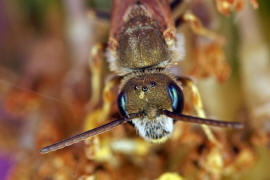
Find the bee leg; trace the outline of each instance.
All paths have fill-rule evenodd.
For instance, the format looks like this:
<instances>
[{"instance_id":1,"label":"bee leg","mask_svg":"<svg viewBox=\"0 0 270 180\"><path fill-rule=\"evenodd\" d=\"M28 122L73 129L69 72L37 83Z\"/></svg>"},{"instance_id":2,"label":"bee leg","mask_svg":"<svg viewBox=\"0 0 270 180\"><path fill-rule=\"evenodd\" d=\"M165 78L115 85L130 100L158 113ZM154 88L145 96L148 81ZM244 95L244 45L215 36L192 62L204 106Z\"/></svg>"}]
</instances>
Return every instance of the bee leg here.
<instances>
[{"instance_id":1,"label":"bee leg","mask_svg":"<svg viewBox=\"0 0 270 180\"><path fill-rule=\"evenodd\" d=\"M100 10L94 9L90 9L89 11L88 9L88 14L91 18L92 17L103 20L109 21L110 19L110 12Z\"/></svg>"},{"instance_id":2,"label":"bee leg","mask_svg":"<svg viewBox=\"0 0 270 180\"><path fill-rule=\"evenodd\" d=\"M180 0L181 1L174 0L176 1L171 2L170 8L171 6L172 17L174 20L174 24L177 30L178 29L179 29L181 25L185 22L183 18L183 14L186 12L189 7L189 5L190 3L186 1Z\"/></svg>"},{"instance_id":3,"label":"bee leg","mask_svg":"<svg viewBox=\"0 0 270 180\"><path fill-rule=\"evenodd\" d=\"M91 74L91 99L89 103L88 104L88 109L92 109L93 107L97 106L100 101L101 97L101 89L103 85L103 81L102 83L103 78L102 74L103 68L103 61L104 57L105 45L99 43L95 45L94 45L90 52L89 65L90 70Z\"/></svg>"},{"instance_id":4,"label":"bee leg","mask_svg":"<svg viewBox=\"0 0 270 180\"><path fill-rule=\"evenodd\" d=\"M217 140L210 128L206 125L202 125L202 127L208 139L214 146L209 147L209 152L205 156L201 156L199 161L201 162L201 166L205 168L207 173L209 173L211 177L212 176L217 177L218 180L219 178L221 173L224 168L224 164L222 156L223 149L223 145L218 141ZM198 89L191 79L187 77L177 77L177 81L181 82L183 87L188 89L191 96L191 102L194 109L198 116L202 118L206 118L205 111L204 113L202 101L198 90Z\"/></svg>"},{"instance_id":5,"label":"bee leg","mask_svg":"<svg viewBox=\"0 0 270 180\"><path fill-rule=\"evenodd\" d=\"M182 4L183 0L172 0L170 3L170 7L171 11L173 11L179 6Z\"/></svg>"},{"instance_id":6,"label":"bee leg","mask_svg":"<svg viewBox=\"0 0 270 180\"><path fill-rule=\"evenodd\" d=\"M189 11L187 11L180 16L175 19L175 21L176 27L180 27L178 26L184 23L188 24L193 33L197 35L206 37L212 40L218 41L222 43L224 43L225 40L223 36L205 27L204 26L201 21L196 15Z\"/></svg>"},{"instance_id":7,"label":"bee leg","mask_svg":"<svg viewBox=\"0 0 270 180\"><path fill-rule=\"evenodd\" d=\"M113 105L117 97L116 96L117 93L115 91L116 87L120 85L121 79L119 76L114 76L107 80L107 81L103 90L103 102L101 107L94 110L88 113L88 115L87 115L84 127L86 130L91 129L97 126L97 124L106 120L109 119L109 116L111 113L116 111L116 108L113 108Z\"/></svg>"},{"instance_id":8,"label":"bee leg","mask_svg":"<svg viewBox=\"0 0 270 180\"><path fill-rule=\"evenodd\" d=\"M231 72L229 64L226 61L225 53L224 52L223 47L225 43L225 40L223 36L211 30L206 28L197 16L190 12L186 12L175 21L176 26L179 26L184 23L188 25L191 30L196 36L194 36L194 42L192 46L193 51L192 58L190 58L194 60L191 61L192 65L190 72L193 76L205 78L205 77L214 76L219 82L223 82L228 79ZM205 37L209 39L209 41L202 40L201 37Z\"/></svg>"},{"instance_id":9,"label":"bee leg","mask_svg":"<svg viewBox=\"0 0 270 180\"><path fill-rule=\"evenodd\" d=\"M181 15L175 19L174 23L176 28L180 28L180 27L184 22L183 15Z\"/></svg>"},{"instance_id":10,"label":"bee leg","mask_svg":"<svg viewBox=\"0 0 270 180\"><path fill-rule=\"evenodd\" d=\"M178 81L179 81L182 83L183 87L188 89L191 94L191 102L194 109L197 115L202 118L206 118L205 111L204 113L202 101L200 95L200 94L197 87L190 78L186 77L179 77L178 75L177 80ZM210 128L206 125L202 125L202 127L206 135L210 141L214 144L218 146L220 146L219 142L216 139Z\"/></svg>"}]
</instances>

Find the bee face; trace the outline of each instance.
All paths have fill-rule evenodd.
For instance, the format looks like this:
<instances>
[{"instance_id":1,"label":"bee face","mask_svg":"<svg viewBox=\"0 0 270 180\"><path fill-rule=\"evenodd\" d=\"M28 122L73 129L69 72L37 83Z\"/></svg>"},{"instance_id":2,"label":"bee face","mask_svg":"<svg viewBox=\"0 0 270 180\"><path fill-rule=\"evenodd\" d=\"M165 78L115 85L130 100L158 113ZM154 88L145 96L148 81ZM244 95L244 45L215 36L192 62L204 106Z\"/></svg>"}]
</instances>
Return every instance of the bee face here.
<instances>
[{"instance_id":1,"label":"bee face","mask_svg":"<svg viewBox=\"0 0 270 180\"><path fill-rule=\"evenodd\" d=\"M133 76L125 81L118 98L118 103L120 111L124 116L126 116L133 113L144 112L145 116L141 118L137 118L132 120L134 126L142 137L150 141L162 141L167 139L171 134L173 130L173 119L166 116L158 114L158 110L163 109L175 112L181 113L183 109L183 105L184 101L182 91L175 81L168 75L164 73L160 72L152 72L150 73L143 73Z\"/></svg>"}]
</instances>

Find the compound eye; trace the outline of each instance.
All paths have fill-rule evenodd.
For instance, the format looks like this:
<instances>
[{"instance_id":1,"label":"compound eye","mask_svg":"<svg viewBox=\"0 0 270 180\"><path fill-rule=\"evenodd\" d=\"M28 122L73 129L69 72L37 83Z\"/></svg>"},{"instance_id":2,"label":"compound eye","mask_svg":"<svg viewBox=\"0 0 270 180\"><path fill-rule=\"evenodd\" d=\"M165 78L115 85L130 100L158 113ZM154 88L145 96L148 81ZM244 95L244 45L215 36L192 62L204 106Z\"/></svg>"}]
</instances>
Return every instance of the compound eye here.
<instances>
[{"instance_id":1,"label":"compound eye","mask_svg":"<svg viewBox=\"0 0 270 180\"><path fill-rule=\"evenodd\" d=\"M176 84L172 83L168 85L168 92L171 99L171 101L173 112L182 113L184 105L184 98L182 90L181 90Z\"/></svg>"},{"instance_id":2,"label":"compound eye","mask_svg":"<svg viewBox=\"0 0 270 180\"><path fill-rule=\"evenodd\" d=\"M118 102L117 100L118 104L118 107L120 112L123 116L127 117L128 113L126 107L127 106L125 93L123 92L121 92L118 97Z\"/></svg>"}]
</instances>

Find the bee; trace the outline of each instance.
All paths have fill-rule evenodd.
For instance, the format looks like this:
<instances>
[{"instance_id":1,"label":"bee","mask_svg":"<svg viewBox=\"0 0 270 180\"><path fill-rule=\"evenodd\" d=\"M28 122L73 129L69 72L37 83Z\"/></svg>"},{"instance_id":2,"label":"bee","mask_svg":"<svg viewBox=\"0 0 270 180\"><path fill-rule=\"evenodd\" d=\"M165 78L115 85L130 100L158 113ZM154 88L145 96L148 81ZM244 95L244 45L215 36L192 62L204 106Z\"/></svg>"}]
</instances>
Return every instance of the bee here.
<instances>
[{"instance_id":1,"label":"bee","mask_svg":"<svg viewBox=\"0 0 270 180\"><path fill-rule=\"evenodd\" d=\"M180 121L224 127L242 128L243 124L235 122L227 122L190 116L182 114L184 107L184 97L182 84L178 77L169 72L169 67L183 59L185 51L184 49L183 36L176 33L176 29L170 13L170 3L166 0L162 0L158 1L154 0L114 0L112 4L113 10L111 16L111 26L109 36L107 52L107 59L110 65L111 70L121 77L121 81L117 100L119 111L122 117L109 123L66 139L41 149L40 153L46 153L69 146L92 136L106 132L124 123L128 122L132 124L140 136L146 140L155 143L160 143L164 142L172 135L175 122Z\"/></svg>"}]
</instances>

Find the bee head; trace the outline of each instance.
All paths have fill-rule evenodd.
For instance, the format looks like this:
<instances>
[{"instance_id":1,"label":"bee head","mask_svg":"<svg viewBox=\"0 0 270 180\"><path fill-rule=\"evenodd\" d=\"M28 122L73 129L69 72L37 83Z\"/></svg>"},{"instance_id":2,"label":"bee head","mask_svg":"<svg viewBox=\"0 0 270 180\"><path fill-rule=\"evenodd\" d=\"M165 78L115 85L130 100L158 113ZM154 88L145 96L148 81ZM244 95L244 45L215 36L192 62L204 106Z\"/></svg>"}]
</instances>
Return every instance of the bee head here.
<instances>
[{"instance_id":1,"label":"bee head","mask_svg":"<svg viewBox=\"0 0 270 180\"><path fill-rule=\"evenodd\" d=\"M138 73L127 79L122 83L121 89L118 98L118 106L120 111L123 116L127 116L128 114L141 112L143 111L149 119L154 118L157 114L159 109L162 109L178 113L182 113L183 109L184 99L183 93L180 87L174 79L167 74L162 72L149 72L147 73Z\"/></svg>"},{"instance_id":2,"label":"bee head","mask_svg":"<svg viewBox=\"0 0 270 180\"><path fill-rule=\"evenodd\" d=\"M158 72L154 72L142 73L138 73L130 77L126 80L124 80L120 93L118 97L118 106L120 111L122 115L127 117L130 114L141 112L144 112L145 116L131 120L132 123L140 135L145 139L154 142L161 142L167 139L171 134L173 130L173 119L163 114L159 114L160 109L171 111L169 112L181 113L183 109L184 100L183 93L181 89L174 79L167 74L162 72L156 71Z\"/></svg>"}]
</instances>

